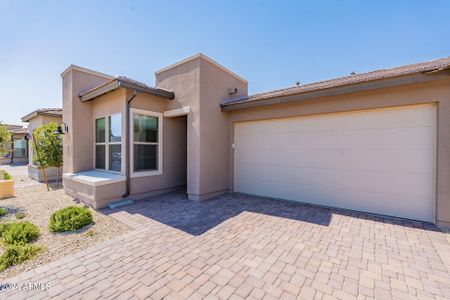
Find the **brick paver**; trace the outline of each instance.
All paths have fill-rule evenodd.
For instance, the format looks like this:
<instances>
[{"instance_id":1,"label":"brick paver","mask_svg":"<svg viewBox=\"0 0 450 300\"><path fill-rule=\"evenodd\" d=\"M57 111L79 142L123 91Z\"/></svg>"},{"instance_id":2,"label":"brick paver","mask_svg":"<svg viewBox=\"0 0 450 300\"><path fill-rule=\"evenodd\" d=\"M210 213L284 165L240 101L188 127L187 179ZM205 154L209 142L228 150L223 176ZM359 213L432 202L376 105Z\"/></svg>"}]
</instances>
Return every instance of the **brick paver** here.
<instances>
[{"instance_id":1,"label":"brick paver","mask_svg":"<svg viewBox=\"0 0 450 300\"><path fill-rule=\"evenodd\" d=\"M182 193L174 193L139 202L121 209L103 211L136 229L127 234L5 281L4 283L19 283L19 288L0 291L0 297L12 299L49 298L61 299L65 298L170 299L246 299L364 299L368 298L389 299L408 299L417 298L450 299L450 243L443 232L430 224L314 206L235 194L227 194L205 202L189 202ZM23 283L48 283L49 290L21 288Z\"/></svg>"}]
</instances>

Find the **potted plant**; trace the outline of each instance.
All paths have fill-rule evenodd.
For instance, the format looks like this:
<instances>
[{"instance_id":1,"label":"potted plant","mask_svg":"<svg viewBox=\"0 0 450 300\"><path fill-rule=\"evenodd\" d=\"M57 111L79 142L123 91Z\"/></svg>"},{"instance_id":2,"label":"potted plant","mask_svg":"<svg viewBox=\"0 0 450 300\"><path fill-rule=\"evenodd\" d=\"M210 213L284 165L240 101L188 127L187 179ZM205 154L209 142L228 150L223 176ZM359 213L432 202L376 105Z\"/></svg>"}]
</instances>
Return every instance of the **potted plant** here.
<instances>
[{"instance_id":1,"label":"potted plant","mask_svg":"<svg viewBox=\"0 0 450 300\"><path fill-rule=\"evenodd\" d=\"M0 199L6 198L14 196L14 182L12 178L6 171L0 170Z\"/></svg>"}]
</instances>

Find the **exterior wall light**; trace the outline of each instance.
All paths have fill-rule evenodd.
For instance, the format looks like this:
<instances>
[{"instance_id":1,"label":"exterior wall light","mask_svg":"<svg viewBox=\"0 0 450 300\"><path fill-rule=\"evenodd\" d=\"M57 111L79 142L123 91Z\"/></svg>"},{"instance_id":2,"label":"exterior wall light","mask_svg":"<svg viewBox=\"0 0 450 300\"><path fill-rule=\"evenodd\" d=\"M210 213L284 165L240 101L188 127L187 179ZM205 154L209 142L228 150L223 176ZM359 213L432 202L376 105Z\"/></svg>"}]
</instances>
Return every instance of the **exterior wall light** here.
<instances>
[{"instance_id":1,"label":"exterior wall light","mask_svg":"<svg viewBox=\"0 0 450 300\"><path fill-rule=\"evenodd\" d=\"M57 130L53 133L56 134L64 134L68 133L69 129L66 123L62 122L58 123L58 125ZM64 130L63 128L64 125Z\"/></svg>"}]
</instances>

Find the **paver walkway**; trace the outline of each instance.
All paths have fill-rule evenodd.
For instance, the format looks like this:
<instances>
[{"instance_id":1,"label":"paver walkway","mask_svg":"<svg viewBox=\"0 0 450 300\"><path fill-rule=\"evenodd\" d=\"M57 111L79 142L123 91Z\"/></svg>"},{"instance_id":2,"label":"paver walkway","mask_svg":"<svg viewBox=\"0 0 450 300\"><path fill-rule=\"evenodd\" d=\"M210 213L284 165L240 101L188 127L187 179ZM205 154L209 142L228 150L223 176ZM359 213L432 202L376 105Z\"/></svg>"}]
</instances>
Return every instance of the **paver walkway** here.
<instances>
[{"instance_id":1,"label":"paver walkway","mask_svg":"<svg viewBox=\"0 0 450 300\"><path fill-rule=\"evenodd\" d=\"M142 201L123 209L103 211L137 229L126 235L8 280L8 283L38 283L49 284L48 290L12 290L0 291L1 297L13 299L52 298L63 299L67 298L168 299L240 299L244 298L257 299L357 299L415 299L450 299L450 244L445 235L431 224L372 216L365 214L233 194L224 195L203 203L188 201L182 193L176 193L157 197L150 201Z\"/></svg>"}]
</instances>

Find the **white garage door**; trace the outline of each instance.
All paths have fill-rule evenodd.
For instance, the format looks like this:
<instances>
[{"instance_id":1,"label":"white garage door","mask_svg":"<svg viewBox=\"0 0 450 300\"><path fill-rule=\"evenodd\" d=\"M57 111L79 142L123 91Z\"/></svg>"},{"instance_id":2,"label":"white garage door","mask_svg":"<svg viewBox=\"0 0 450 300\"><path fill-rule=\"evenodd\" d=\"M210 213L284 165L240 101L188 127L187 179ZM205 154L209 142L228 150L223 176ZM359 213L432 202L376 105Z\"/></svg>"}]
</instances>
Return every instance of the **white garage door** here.
<instances>
[{"instance_id":1,"label":"white garage door","mask_svg":"<svg viewBox=\"0 0 450 300\"><path fill-rule=\"evenodd\" d=\"M425 221L434 221L435 183L435 162L436 110L434 105L417 105L411 106L341 113L325 114L300 117L236 123L235 128L235 191L244 193L352 209Z\"/></svg>"}]
</instances>

